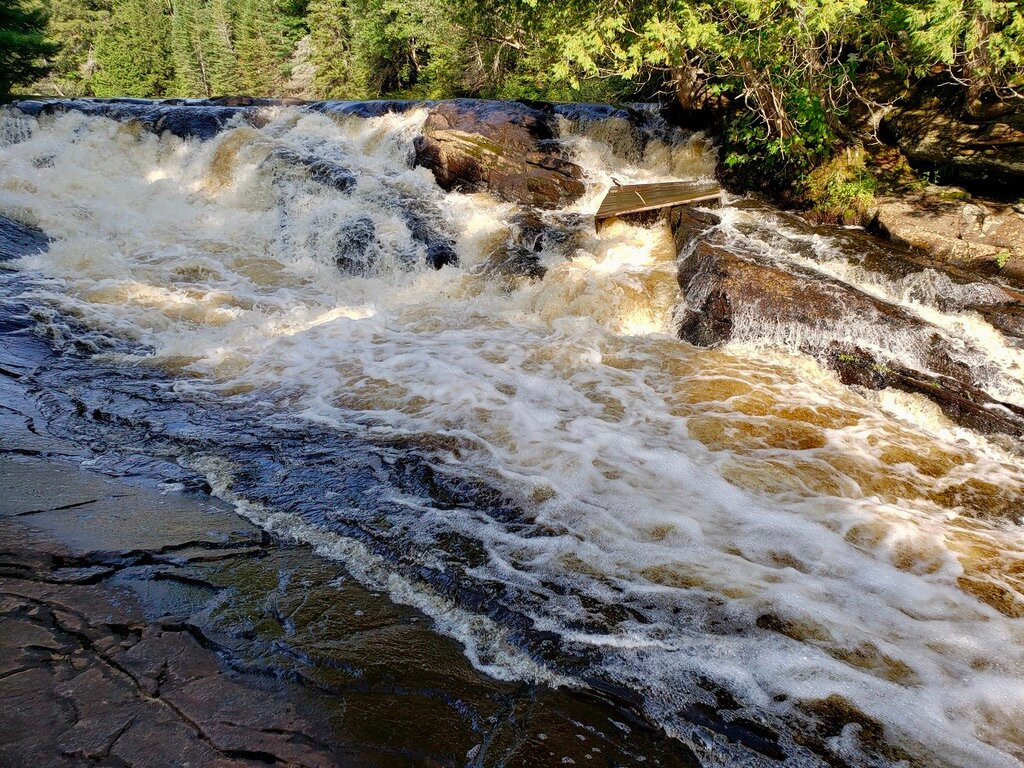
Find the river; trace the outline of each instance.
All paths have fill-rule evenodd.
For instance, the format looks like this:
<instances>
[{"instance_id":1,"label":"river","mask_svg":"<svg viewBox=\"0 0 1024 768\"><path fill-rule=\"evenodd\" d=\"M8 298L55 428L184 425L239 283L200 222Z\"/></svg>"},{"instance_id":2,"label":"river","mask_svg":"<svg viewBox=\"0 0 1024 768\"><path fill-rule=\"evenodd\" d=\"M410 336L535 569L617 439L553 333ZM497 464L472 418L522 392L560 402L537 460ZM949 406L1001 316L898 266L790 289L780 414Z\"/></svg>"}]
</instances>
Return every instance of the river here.
<instances>
[{"instance_id":1,"label":"river","mask_svg":"<svg viewBox=\"0 0 1024 768\"><path fill-rule=\"evenodd\" d=\"M552 235L539 240L535 277L496 269L493 257L522 211L483 194L446 193L411 158L426 108L368 116L277 106L257 125L233 121L203 142L75 111L36 119L7 108L0 116L0 214L45 231L49 247L7 265L3 301L22 307L65 359L39 380L39 394L82 440L104 441L109 465L202 476L212 492L274 535L308 542L366 584L430 615L438 631L459 640L473 665L496 678L602 689L633 700L649 720L712 765L1017 766L1024 757L1024 546L1020 525L1024 469L1018 444L957 426L920 395L850 388L807 355L784 326L708 349L678 339L677 255L668 226L612 225L595 234L591 214L611 183L714 178L715 151L705 139L655 122L642 136L623 120L562 116L560 141L585 172L586 195L571 207L542 214ZM787 230L784 218L728 202L720 211L724 234L783 263L802 263L901 305L937 326L997 399L1024 406L1024 349L973 313L938 307L923 286L882 280L850 265L830 238ZM294 158L314 157L350 174L355 182L332 183ZM458 259L438 270L429 265L431 237L452 245Z\"/></svg>"}]
</instances>

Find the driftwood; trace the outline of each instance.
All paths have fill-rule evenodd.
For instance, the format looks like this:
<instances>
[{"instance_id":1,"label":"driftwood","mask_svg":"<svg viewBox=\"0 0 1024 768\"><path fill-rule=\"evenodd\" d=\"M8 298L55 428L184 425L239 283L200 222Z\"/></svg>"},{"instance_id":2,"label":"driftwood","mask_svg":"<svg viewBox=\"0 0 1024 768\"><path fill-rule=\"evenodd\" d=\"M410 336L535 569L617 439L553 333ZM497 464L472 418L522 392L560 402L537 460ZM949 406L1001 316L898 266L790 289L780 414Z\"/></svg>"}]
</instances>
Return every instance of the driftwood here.
<instances>
[{"instance_id":1,"label":"driftwood","mask_svg":"<svg viewBox=\"0 0 1024 768\"><path fill-rule=\"evenodd\" d=\"M688 182L680 181L643 184L614 186L608 191L595 216L595 223L599 224L603 220L622 215L642 212L716 199L720 196L721 188L716 182Z\"/></svg>"}]
</instances>

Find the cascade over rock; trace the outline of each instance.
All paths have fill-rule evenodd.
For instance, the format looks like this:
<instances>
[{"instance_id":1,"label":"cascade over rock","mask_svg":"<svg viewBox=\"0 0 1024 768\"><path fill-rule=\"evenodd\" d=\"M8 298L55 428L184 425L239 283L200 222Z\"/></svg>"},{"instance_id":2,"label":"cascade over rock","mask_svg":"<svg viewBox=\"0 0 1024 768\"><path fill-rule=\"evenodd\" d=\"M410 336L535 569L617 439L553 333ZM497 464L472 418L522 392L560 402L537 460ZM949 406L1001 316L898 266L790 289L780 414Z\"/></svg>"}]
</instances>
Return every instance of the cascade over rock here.
<instances>
[{"instance_id":1,"label":"cascade over rock","mask_svg":"<svg viewBox=\"0 0 1024 768\"><path fill-rule=\"evenodd\" d=\"M713 346L733 340L778 342L801 350L837 371L844 383L875 389L891 387L927 396L954 422L985 432L1024 436L1024 408L995 400L974 379L971 371L937 329L908 310L808 268L774 263L760 254L736 247L715 226L719 218L711 213L680 210L672 214L675 238L682 249L678 277L685 304L679 320L679 336L698 346ZM1008 294L1006 304L1020 312L1020 302ZM907 349L913 350L912 360L907 360Z\"/></svg>"},{"instance_id":2,"label":"cascade over rock","mask_svg":"<svg viewBox=\"0 0 1024 768\"><path fill-rule=\"evenodd\" d=\"M141 714L159 693L208 738L248 762L315 763L334 723L346 744L383 744L384 753L343 752L357 762L552 764L834 766L1018 766L1023 679L1024 547L1018 525L1023 499L1024 331L1022 294L998 276L851 231L815 226L753 200L724 199L720 208L662 213L595 225L592 203L611 185L710 180L716 164L703 136L676 130L653 111L524 103L314 102L292 108L229 98L221 104L131 100L50 105L35 119L17 106L0 107L0 420L10 466L45 457L32 474L43 488L58 462L216 495L263 530L224 540L214 517L196 508L197 531L162 504L139 510L119 489L43 500L27 481L12 482L27 526L72 520L76 560L49 561L51 550L14 537L13 580L57 590L138 588L138 631L86 622L99 644L36 629L53 612L18 601L17 643L41 685L15 681L11 710L24 753L115 760L165 720ZM492 142L504 155L466 186L492 194L449 194L414 159L431 109ZM78 717L114 700L99 689L64 698L64 673L39 654L39 639L76 649L77 680L100 666L112 637L121 682L138 669L145 702L128 690L123 719ZM246 695L240 671L255 663L263 679L300 681L313 706L263 718L278 700ZM500 200L547 190L556 197L581 178L526 161L533 154L585 168L586 196L562 210ZM188 638L190 664L223 663L227 672L176 683L174 652ZM142 543L157 518L176 529ZM412 654L381 652L390 639Z\"/></svg>"},{"instance_id":3,"label":"cascade over rock","mask_svg":"<svg viewBox=\"0 0 1024 768\"><path fill-rule=\"evenodd\" d=\"M578 199L585 192L580 166L561 158L557 146L553 114L518 102L495 102L461 99L442 102L433 107L424 126L424 135L416 139L416 162L431 169L439 185L447 191L489 191L501 199L544 208L562 207Z\"/></svg>"}]
</instances>

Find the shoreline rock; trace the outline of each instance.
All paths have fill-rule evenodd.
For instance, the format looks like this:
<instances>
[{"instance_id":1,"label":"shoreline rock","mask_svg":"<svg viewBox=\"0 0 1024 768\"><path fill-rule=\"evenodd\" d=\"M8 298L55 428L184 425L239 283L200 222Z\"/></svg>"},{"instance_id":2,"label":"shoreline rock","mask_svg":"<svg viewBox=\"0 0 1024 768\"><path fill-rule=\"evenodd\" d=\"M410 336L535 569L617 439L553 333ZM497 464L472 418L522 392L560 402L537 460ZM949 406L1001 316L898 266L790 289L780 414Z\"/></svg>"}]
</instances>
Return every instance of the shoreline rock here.
<instances>
[{"instance_id":1,"label":"shoreline rock","mask_svg":"<svg viewBox=\"0 0 1024 768\"><path fill-rule=\"evenodd\" d=\"M1017 288L1024 288L1024 205L977 199L958 188L931 186L923 190L884 195L878 198L869 229L884 240L919 250L950 265L996 277Z\"/></svg>"}]
</instances>

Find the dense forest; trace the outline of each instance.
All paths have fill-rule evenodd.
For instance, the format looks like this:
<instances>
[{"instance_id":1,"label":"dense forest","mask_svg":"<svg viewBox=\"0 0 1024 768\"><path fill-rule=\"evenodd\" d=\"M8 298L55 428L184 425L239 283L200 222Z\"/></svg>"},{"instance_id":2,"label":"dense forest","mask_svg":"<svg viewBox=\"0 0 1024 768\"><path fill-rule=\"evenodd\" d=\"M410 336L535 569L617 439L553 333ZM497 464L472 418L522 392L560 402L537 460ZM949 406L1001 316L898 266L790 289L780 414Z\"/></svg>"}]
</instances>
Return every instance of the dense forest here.
<instances>
[{"instance_id":1,"label":"dense forest","mask_svg":"<svg viewBox=\"0 0 1024 768\"><path fill-rule=\"evenodd\" d=\"M660 98L675 105L681 116L719 121L729 167L756 166L781 178L794 178L833 154L852 124L923 77L941 70L968 111L981 112L1020 98L1024 82L1024 3L1012 0L582 0L546 4L535 0L44 0L49 47L38 52L49 73L28 87L38 93L63 96L213 96L237 93L307 98L442 97L460 96L613 101Z\"/></svg>"}]
</instances>

